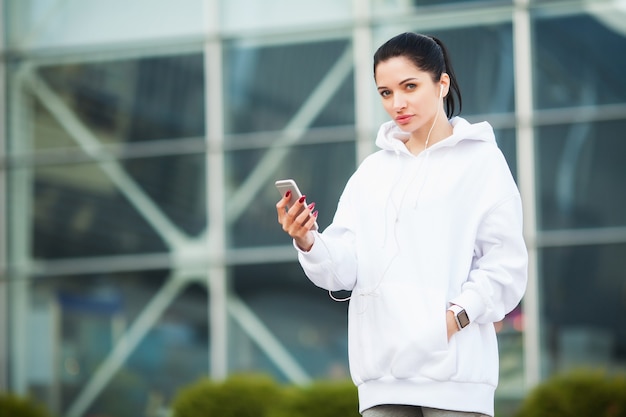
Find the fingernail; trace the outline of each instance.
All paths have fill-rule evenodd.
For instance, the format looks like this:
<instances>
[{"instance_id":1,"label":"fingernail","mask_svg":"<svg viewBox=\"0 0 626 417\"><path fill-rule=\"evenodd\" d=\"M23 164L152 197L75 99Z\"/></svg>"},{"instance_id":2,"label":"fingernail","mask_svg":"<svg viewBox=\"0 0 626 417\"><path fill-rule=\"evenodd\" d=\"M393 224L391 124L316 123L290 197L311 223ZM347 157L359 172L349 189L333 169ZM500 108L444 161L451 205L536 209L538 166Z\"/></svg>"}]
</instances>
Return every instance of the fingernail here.
<instances>
[{"instance_id":1,"label":"fingernail","mask_svg":"<svg viewBox=\"0 0 626 417\"><path fill-rule=\"evenodd\" d=\"M312 211L315 206L315 202L314 202L310 204L309 204L307 208L311 211Z\"/></svg>"},{"instance_id":2,"label":"fingernail","mask_svg":"<svg viewBox=\"0 0 626 417\"><path fill-rule=\"evenodd\" d=\"M304 203L306 197L304 194L301 198L300 196L299 203Z\"/></svg>"},{"instance_id":3,"label":"fingernail","mask_svg":"<svg viewBox=\"0 0 626 417\"><path fill-rule=\"evenodd\" d=\"M315 211L312 213L313 217L317 218L318 216L318 211Z\"/></svg>"},{"instance_id":4,"label":"fingernail","mask_svg":"<svg viewBox=\"0 0 626 417\"><path fill-rule=\"evenodd\" d=\"M288 190L285 195L286 198L289 198L291 196L291 192L292 191Z\"/></svg>"}]
</instances>

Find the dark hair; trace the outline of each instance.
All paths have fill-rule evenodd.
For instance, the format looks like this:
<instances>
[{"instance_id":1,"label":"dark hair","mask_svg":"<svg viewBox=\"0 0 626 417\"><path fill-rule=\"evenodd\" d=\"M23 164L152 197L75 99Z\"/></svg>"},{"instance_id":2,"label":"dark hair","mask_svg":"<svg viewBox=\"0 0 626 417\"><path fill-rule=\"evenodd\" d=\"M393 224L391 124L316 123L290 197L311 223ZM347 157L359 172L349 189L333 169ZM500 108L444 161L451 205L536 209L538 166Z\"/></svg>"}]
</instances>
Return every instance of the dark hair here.
<instances>
[{"instance_id":1,"label":"dark hair","mask_svg":"<svg viewBox=\"0 0 626 417\"><path fill-rule=\"evenodd\" d=\"M448 118L452 117L456 112L456 102L458 98L458 112L461 113L462 103L461 92L449 58L448 52L444 44L438 39L434 37L410 32L405 32L390 39L378 48L374 55L374 77L378 64L394 57L404 57L408 59L418 68L423 71L430 73L434 82L438 82L444 72L448 74L450 78L450 90L448 95L444 99Z\"/></svg>"}]
</instances>

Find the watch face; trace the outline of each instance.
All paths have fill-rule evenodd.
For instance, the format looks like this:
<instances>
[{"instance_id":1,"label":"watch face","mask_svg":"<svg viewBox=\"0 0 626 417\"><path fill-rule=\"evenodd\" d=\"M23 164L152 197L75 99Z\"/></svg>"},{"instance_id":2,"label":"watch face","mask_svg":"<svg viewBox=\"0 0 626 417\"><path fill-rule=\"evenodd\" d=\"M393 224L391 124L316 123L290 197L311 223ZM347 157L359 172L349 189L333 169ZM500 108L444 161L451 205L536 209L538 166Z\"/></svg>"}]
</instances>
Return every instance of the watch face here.
<instances>
[{"instance_id":1,"label":"watch face","mask_svg":"<svg viewBox=\"0 0 626 417\"><path fill-rule=\"evenodd\" d=\"M460 327L463 328L467 326L470 322L470 321L467 314L465 310L463 310L459 312L457 316Z\"/></svg>"}]
</instances>

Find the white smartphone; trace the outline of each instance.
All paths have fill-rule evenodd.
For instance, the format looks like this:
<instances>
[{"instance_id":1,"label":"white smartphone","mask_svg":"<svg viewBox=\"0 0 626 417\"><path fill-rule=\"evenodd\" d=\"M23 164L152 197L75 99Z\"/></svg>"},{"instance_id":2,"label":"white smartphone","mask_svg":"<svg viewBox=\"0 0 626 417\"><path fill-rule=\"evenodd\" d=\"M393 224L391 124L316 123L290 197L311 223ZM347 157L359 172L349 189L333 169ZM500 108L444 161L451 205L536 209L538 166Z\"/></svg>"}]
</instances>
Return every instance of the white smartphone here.
<instances>
[{"instance_id":1,"label":"white smartphone","mask_svg":"<svg viewBox=\"0 0 626 417\"><path fill-rule=\"evenodd\" d=\"M287 206L288 210L299 199L303 196L299 189L294 179L284 179L282 180L278 180L274 183L276 187L282 196L286 196L285 195L287 191L291 191L291 196ZM318 225L316 221L312 229L313 230L318 230ZM306 201L304 202L305 206L306 206Z\"/></svg>"}]
</instances>

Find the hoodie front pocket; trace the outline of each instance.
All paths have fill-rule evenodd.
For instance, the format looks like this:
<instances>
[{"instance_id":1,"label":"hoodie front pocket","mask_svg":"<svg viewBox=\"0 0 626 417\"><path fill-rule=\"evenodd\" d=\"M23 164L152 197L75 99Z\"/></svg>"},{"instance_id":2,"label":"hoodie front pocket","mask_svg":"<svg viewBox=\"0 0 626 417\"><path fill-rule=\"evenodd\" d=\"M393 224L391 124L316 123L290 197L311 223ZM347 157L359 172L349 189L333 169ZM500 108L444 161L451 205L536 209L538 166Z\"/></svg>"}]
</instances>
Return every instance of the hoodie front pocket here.
<instances>
[{"instance_id":1,"label":"hoodie front pocket","mask_svg":"<svg viewBox=\"0 0 626 417\"><path fill-rule=\"evenodd\" d=\"M443 290L430 288L424 289L410 283L385 283L373 294L360 296L357 303L364 303L352 319L356 319L354 350L358 357L358 369L354 369L357 378L363 380L376 379L387 376L404 379L420 376L439 380L447 379L455 372L456 362L454 355L451 355L447 338L446 319L446 303Z\"/></svg>"}]
</instances>

